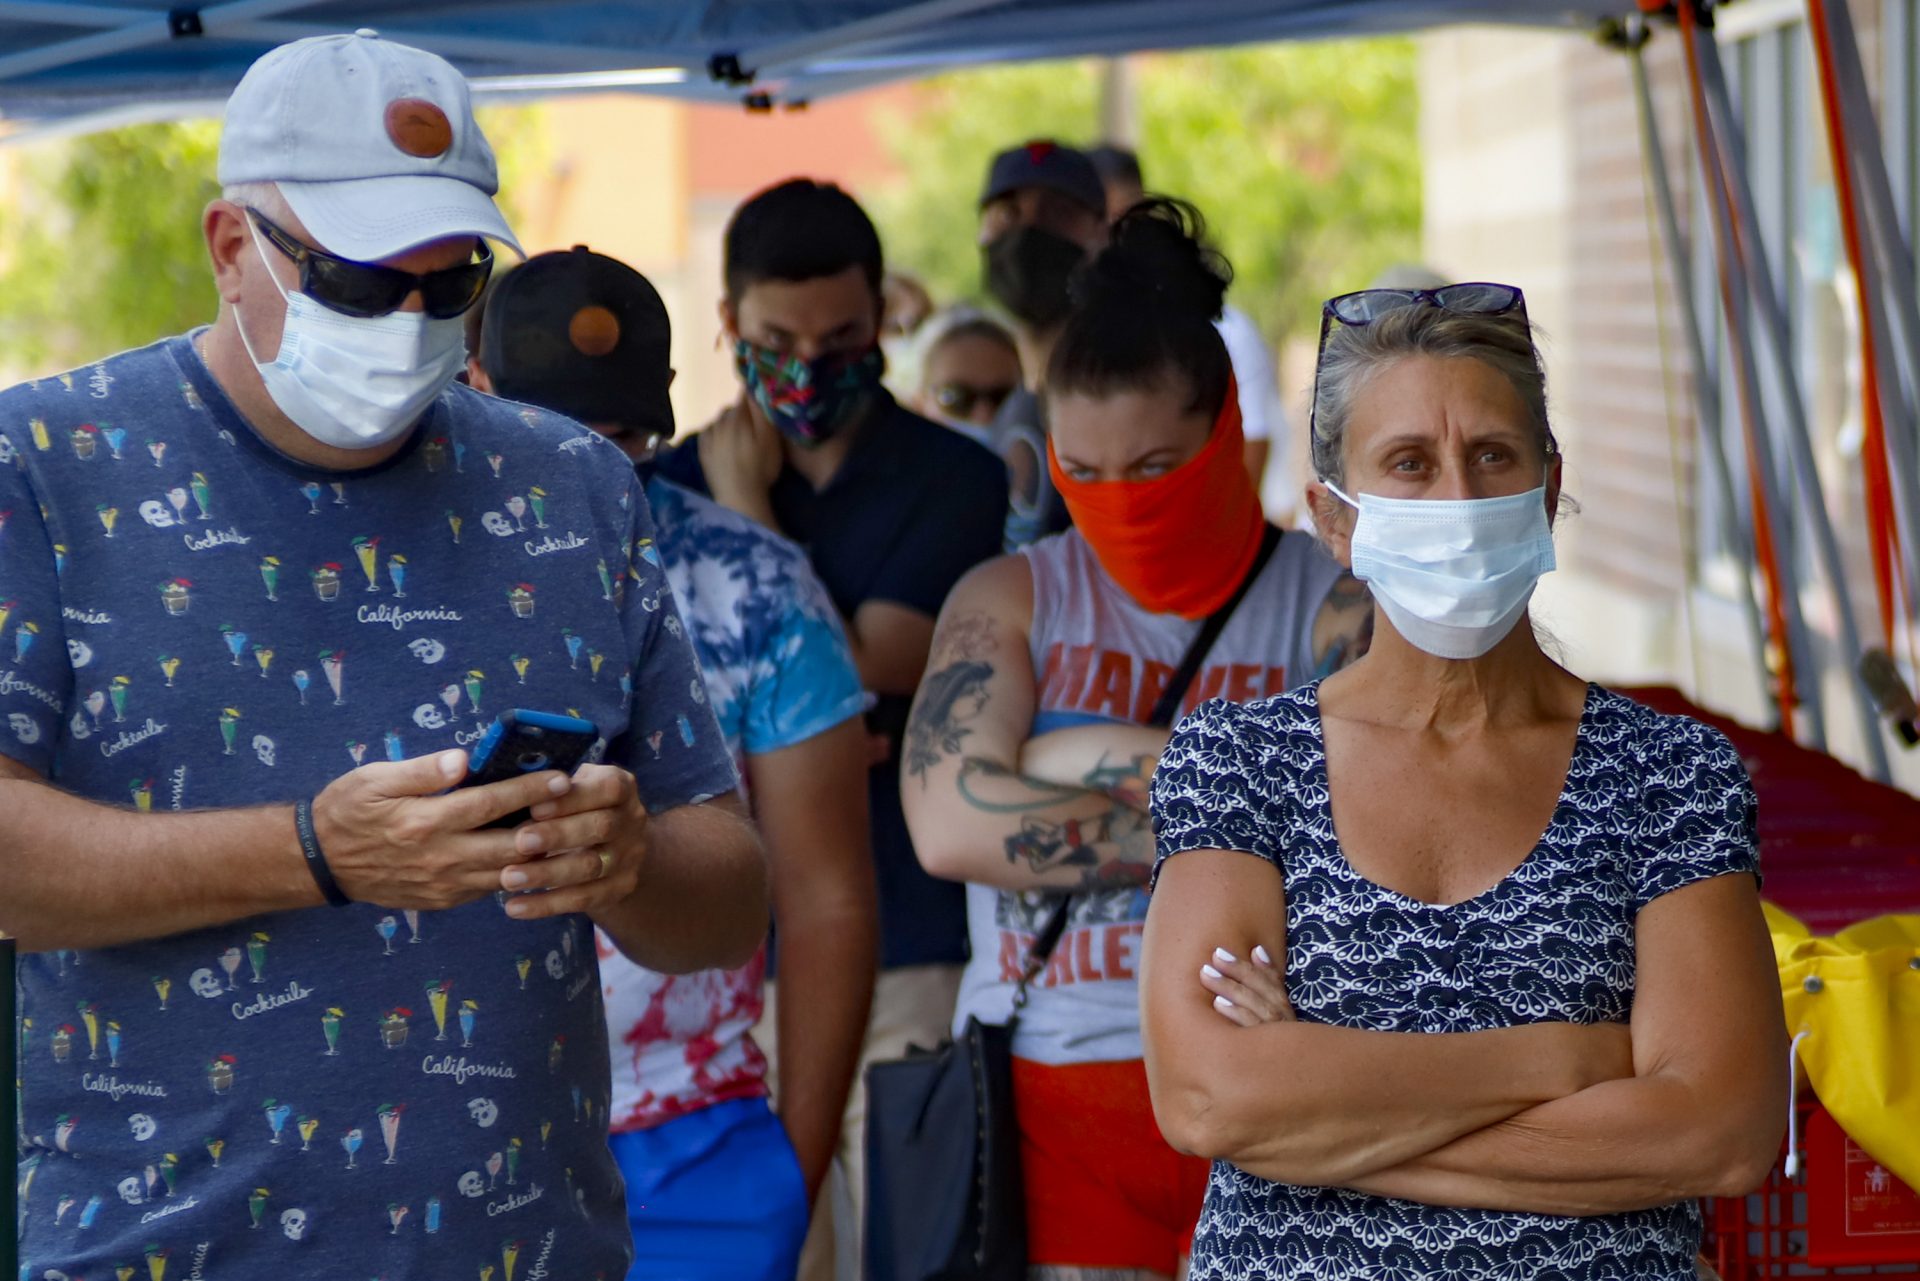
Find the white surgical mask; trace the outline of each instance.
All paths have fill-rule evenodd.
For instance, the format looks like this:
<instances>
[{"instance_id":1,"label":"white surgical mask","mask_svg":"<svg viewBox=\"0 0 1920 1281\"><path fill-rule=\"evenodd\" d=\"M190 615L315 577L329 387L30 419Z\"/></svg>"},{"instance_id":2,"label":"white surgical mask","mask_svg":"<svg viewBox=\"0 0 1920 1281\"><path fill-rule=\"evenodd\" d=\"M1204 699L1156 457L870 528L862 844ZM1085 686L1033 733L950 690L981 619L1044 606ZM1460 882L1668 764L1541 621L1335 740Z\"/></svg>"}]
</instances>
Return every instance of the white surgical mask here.
<instances>
[{"instance_id":1,"label":"white surgical mask","mask_svg":"<svg viewBox=\"0 0 1920 1281\"><path fill-rule=\"evenodd\" d=\"M405 434L465 365L464 318L434 319L421 312L396 311L382 317L358 318L332 311L302 292L283 289L269 267L267 272L288 304L279 351L273 362L261 362L248 341L244 325L238 325L242 341L275 404L300 428L322 444L349 450L377 448ZM268 263L257 229L249 221L257 253Z\"/></svg>"},{"instance_id":2,"label":"white surgical mask","mask_svg":"<svg viewBox=\"0 0 1920 1281\"><path fill-rule=\"evenodd\" d=\"M1332 492L1360 512L1351 539L1353 575L1364 582L1399 634L1423 651L1448 660L1480 657L1506 637L1524 613L1540 575L1555 569L1555 553L1547 518L1545 485L1510 497L1463 500L1406 500L1360 494L1357 501L1324 480Z\"/></svg>"}]
</instances>

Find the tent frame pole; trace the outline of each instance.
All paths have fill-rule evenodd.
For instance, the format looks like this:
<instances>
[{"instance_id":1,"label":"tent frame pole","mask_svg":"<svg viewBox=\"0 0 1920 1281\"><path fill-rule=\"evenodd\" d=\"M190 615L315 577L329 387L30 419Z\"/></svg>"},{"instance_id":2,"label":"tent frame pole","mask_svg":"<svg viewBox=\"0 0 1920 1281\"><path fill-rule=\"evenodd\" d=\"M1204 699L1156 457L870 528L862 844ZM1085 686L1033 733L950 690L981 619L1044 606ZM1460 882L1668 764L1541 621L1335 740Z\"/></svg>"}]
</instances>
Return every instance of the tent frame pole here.
<instances>
[{"instance_id":1,"label":"tent frame pole","mask_svg":"<svg viewBox=\"0 0 1920 1281\"><path fill-rule=\"evenodd\" d=\"M1723 146L1727 190L1740 223L1749 233L1737 239L1737 248L1747 260L1747 274L1785 415L1786 445L1802 506L1833 602L1849 687L1854 695L1871 774L1881 782L1890 780L1890 768L1876 703L1857 672L1856 663L1863 650L1849 586L1812 449L1810 428L1793 356L1788 325L1757 218L1757 205L1750 184L1744 135L1735 110L1711 26L1704 23L1694 29L1709 111ZM1809 670L1809 685L1817 678L1818 668Z\"/></svg>"},{"instance_id":2,"label":"tent frame pole","mask_svg":"<svg viewBox=\"0 0 1920 1281\"><path fill-rule=\"evenodd\" d=\"M11 79L167 42L180 37L171 14L164 11L127 11L127 24L37 48L0 56L0 80ZM232 0L192 12L202 33L317 5L321 0Z\"/></svg>"},{"instance_id":3,"label":"tent frame pole","mask_svg":"<svg viewBox=\"0 0 1920 1281\"><path fill-rule=\"evenodd\" d=\"M1715 488L1720 536L1736 566L1740 601L1764 699L1774 706L1776 721L1779 716L1778 699L1768 673L1766 630L1753 582L1754 555L1749 534L1741 518L1725 447L1723 408L1705 342L1702 320L1692 289L1691 251L1681 227L1644 57L1644 48L1651 33L1643 18L1634 14L1628 21L1621 46L1628 55L1636 99L1639 132L1692 365L1691 387L1699 423L1698 442Z\"/></svg>"},{"instance_id":4,"label":"tent frame pole","mask_svg":"<svg viewBox=\"0 0 1920 1281\"><path fill-rule=\"evenodd\" d=\"M1833 58L1834 81L1851 157L1833 156L1834 165L1847 164L1856 180L1855 199L1861 205L1874 252L1855 265L1864 304L1869 308L1881 378L1880 390L1889 456L1909 541L1901 543L1909 601L1920 598L1920 549L1911 545L1920 530L1920 436L1916 429L1915 397L1920 397L1920 291L1916 284L1914 257L1902 229L1887 168L1882 135L1865 88L1865 71L1846 0L1819 5Z\"/></svg>"},{"instance_id":5,"label":"tent frame pole","mask_svg":"<svg viewBox=\"0 0 1920 1281\"><path fill-rule=\"evenodd\" d=\"M1689 94L1690 111L1722 282L1722 304L1727 317L1728 345L1739 381L1750 476L1758 488L1764 512L1756 514L1756 521L1763 520L1775 552L1773 565L1777 581L1769 583L1785 625L1785 641L1795 679L1793 692L1806 712L1809 739L1815 748L1825 751L1824 701L1818 678L1819 668L1800 605L1799 574L1791 543L1779 471L1776 467L1753 346L1746 322L1750 290L1746 278L1747 266L1738 252L1726 174L1704 90L1694 83ZM1687 55L1698 64L1702 45L1711 46L1714 38L1709 27L1690 27L1683 19L1681 37L1692 42ZM1783 716L1790 716L1793 709L1783 707Z\"/></svg>"},{"instance_id":6,"label":"tent frame pole","mask_svg":"<svg viewBox=\"0 0 1920 1281\"><path fill-rule=\"evenodd\" d=\"M1003 4L1006 0L923 0L917 3L803 37L756 47L748 46L730 54L718 54L711 63L717 78L732 80L743 77L748 82L761 75L776 79L781 72L794 69L797 65L852 52L855 48L907 31Z\"/></svg>"}]
</instances>

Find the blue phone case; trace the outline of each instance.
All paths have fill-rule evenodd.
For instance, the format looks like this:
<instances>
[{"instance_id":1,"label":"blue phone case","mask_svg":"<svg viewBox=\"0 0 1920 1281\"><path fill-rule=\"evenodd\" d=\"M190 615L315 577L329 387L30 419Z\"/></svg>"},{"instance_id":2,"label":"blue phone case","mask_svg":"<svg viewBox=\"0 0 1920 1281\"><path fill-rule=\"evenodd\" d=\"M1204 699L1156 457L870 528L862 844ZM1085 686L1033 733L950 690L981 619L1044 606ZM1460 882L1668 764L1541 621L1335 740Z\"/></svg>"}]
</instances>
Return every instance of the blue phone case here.
<instances>
[{"instance_id":1,"label":"blue phone case","mask_svg":"<svg viewBox=\"0 0 1920 1281\"><path fill-rule=\"evenodd\" d=\"M578 717L515 708L500 714L472 751L468 774L461 787L480 786L550 769L570 774L579 767L600 737L595 723ZM523 810L494 821L490 827L512 827L528 821L529 813Z\"/></svg>"}]
</instances>

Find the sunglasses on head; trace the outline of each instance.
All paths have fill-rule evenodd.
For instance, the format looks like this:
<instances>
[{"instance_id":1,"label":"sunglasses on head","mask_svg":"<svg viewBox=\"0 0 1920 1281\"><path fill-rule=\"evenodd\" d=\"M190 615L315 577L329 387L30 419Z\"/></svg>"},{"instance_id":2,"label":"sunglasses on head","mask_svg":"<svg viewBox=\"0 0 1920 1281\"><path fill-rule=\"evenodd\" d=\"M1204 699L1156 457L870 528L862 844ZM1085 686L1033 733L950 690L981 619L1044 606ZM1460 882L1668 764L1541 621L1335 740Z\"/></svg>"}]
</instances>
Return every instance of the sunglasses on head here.
<instances>
[{"instance_id":1,"label":"sunglasses on head","mask_svg":"<svg viewBox=\"0 0 1920 1281\"><path fill-rule=\"evenodd\" d=\"M1368 289L1335 296L1323 304L1316 357L1314 386L1310 407L1310 439L1316 438L1319 377L1331 328L1335 321L1346 327L1363 327L1392 312L1420 304L1461 315L1494 316L1518 314L1523 324L1527 323L1524 295L1518 287L1488 282L1464 282L1431 289Z\"/></svg>"},{"instance_id":2,"label":"sunglasses on head","mask_svg":"<svg viewBox=\"0 0 1920 1281\"><path fill-rule=\"evenodd\" d=\"M1016 388L1011 385L979 387L957 382L942 384L934 389L933 400L942 412L958 418L969 418L976 408L983 406L991 413L997 413Z\"/></svg>"},{"instance_id":3,"label":"sunglasses on head","mask_svg":"<svg viewBox=\"0 0 1920 1281\"><path fill-rule=\"evenodd\" d=\"M474 262L425 273L414 273L345 259L301 242L255 208L245 210L269 242L299 268L299 290L331 310L358 318L375 318L393 313L416 289L421 295L425 314L436 319L449 319L464 314L481 298L493 267L492 252L482 239Z\"/></svg>"}]
</instances>

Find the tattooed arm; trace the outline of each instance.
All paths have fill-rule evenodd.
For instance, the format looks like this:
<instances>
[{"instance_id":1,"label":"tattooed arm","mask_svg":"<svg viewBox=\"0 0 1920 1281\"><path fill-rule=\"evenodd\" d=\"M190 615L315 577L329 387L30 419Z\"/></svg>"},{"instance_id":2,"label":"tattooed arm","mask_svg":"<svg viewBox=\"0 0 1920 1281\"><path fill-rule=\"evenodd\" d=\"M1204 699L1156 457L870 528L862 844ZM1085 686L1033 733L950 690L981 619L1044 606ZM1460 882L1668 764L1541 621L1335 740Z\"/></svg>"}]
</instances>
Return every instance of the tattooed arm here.
<instances>
[{"instance_id":1,"label":"tattooed arm","mask_svg":"<svg viewBox=\"0 0 1920 1281\"><path fill-rule=\"evenodd\" d=\"M1026 776L1058 784L1091 787L1143 813L1148 811L1148 793L1155 767L1170 738L1169 730L1120 722L1073 726L1033 737L1022 748L1018 767Z\"/></svg>"},{"instance_id":2,"label":"tattooed arm","mask_svg":"<svg viewBox=\"0 0 1920 1281\"><path fill-rule=\"evenodd\" d=\"M1313 620L1311 642L1314 665L1313 675L1316 679L1331 675L1363 657L1370 647L1373 631L1373 605L1370 590L1348 571L1334 582Z\"/></svg>"},{"instance_id":3,"label":"tattooed arm","mask_svg":"<svg viewBox=\"0 0 1920 1281\"><path fill-rule=\"evenodd\" d=\"M1052 782L1021 772L1021 752L1030 735L1035 706L1035 679L1027 645L1032 611L1031 575L1023 557L1004 557L975 569L956 586L941 615L930 658L906 732L901 796L920 862L936 877L1012 890L1085 888L1144 883L1154 859L1148 815L1101 789L1112 764L1077 783ZM1150 770L1152 758L1120 767Z\"/></svg>"}]
</instances>

